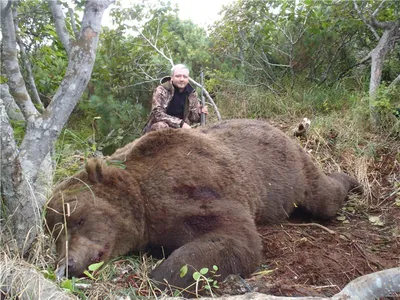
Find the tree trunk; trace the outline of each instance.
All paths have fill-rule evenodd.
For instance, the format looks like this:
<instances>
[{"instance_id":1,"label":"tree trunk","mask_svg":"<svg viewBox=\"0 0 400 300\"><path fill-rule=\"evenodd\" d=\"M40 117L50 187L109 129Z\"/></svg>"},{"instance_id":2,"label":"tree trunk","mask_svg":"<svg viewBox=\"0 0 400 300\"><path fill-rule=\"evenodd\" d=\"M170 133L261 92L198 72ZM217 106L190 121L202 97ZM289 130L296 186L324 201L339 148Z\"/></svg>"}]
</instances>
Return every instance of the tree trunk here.
<instances>
[{"instance_id":1,"label":"tree trunk","mask_svg":"<svg viewBox=\"0 0 400 300\"><path fill-rule=\"evenodd\" d=\"M22 253L26 251L26 246L29 247L35 237L37 232L40 227L40 204L36 203L32 187L26 179L19 160L17 146L15 142L13 131L8 118L4 104L0 97L0 116L1 138L1 163L0 167L1 183L1 194L4 200L5 206L1 212L5 211L7 223L6 221L1 228L1 234L4 242L16 241L16 244L11 244L8 246L14 250L20 249ZM5 241L4 240L5 237L9 237Z\"/></svg>"},{"instance_id":2,"label":"tree trunk","mask_svg":"<svg viewBox=\"0 0 400 300\"><path fill-rule=\"evenodd\" d=\"M41 115L35 108L28 93L18 65L15 29L10 2L1 1L2 27L3 42L2 44L4 68L11 94L26 119L26 132L21 145L17 148L12 129L2 100L0 105L1 113L1 192L6 208L7 220L1 230L8 229L19 250L24 253L29 249L37 233L41 228L41 212L52 184L52 177L51 153L55 142L86 87L92 73L101 26L101 21L104 10L114 1L110 0L106 1L102 0L94 1L88 0L86 4L81 26L81 31L77 40L70 44L68 69L58 90L46 110ZM67 34L68 30L60 30L59 34ZM65 41L65 36L60 38ZM57 19L63 16L57 15Z\"/></svg>"},{"instance_id":3,"label":"tree trunk","mask_svg":"<svg viewBox=\"0 0 400 300\"><path fill-rule=\"evenodd\" d=\"M396 31L394 27L390 29L385 29L379 41L377 46L371 52L371 75L369 89L369 93L370 99L369 103L371 115L371 121L374 126L380 126L380 116L375 106L376 95L381 82L382 74L384 63L385 58L387 54L391 49L390 42Z\"/></svg>"},{"instance_id":4,"label":"tree trunk","mask_svg":"<svg viewBox=\"0 0 400 300\"><path fill-rule=\"evenodd\" d=\"M397 40L400 34L400 19L398 18L392 21L381 21L377 19L378 14L384 9L390 7L394 2L389 4L385 1L379 1L379 3L370 14L369 18L365 18L363 10L359 6L356 0L353 0L354 7L361 19L372 32L378 42L377 46L373 49L367 57L371 57L371 69L369 91L369 104L370 108L371 122L374 127L379 126L381 122L380 118L380 114L376 107L375 102L378 90L380 86L385 57L394 47ZM378 29L383 32L380 37L378 33Z\"/></svg>"},{"instance_id":5,"label":"tree trunk","mask_svg":"<svg viewBox=\"0 0 400 300\"><path fill-rule=\"evenodd\" d=\"M5 111L9 118L11 120L19 122L25 122L25 119L18 106L15 102L13 98L10 94L9 92L9 88L7 84L0 84L0 96L3 101L5 107Z\"/></svg>"},{"instance_id":6,"label":"tree trunk","mask_svg":"<svg viewBox=\"0 0 400 300\"><path fill-rule=\"evenodd\" d=\"M8 257L5 255L0 255L0 296L4 296L7 299L13 299L28 300L32 299L49 300L76 300L79 298L64 291L53 282L47 279L38 271L32 266L24 262Z\"/></svg>"}]
</instances>

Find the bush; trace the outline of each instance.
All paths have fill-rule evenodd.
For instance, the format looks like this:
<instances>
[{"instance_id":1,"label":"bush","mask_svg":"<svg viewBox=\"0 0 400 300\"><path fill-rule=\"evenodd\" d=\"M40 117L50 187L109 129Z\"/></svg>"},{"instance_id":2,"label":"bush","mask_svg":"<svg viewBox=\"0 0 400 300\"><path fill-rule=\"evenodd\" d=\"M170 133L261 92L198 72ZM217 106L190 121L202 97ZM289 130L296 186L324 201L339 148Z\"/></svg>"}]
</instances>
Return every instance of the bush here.
<instances>
[{"instance_id":1,"label":"bush","mask_svg":"<svg viewBox=\"0 0 400 300\"><path fill-rule=\"evenodd\" d=\"M103 151L103 154L108 155L112 153L119 148L139 137L146 121L146 112L143 106L138 103L133 103L127 100L118 101L114 99L112 95L104 97L94 95L90 98L89 107L96 112L97 117L93 119L93 123L92 124L95 137L93 142L97 144L97 150Z\"/></svg>"}]
</instances>

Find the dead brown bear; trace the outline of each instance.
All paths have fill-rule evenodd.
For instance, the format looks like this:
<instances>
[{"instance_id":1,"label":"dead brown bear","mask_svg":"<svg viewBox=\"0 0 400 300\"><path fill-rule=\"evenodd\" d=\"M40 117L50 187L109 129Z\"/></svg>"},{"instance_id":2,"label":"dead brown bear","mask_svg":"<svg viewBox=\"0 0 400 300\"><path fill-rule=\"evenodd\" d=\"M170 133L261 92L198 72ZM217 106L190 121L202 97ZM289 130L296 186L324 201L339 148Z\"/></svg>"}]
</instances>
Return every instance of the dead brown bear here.
<instances>
[{"instance_id":1,"label":"dead brown bear","mask_svg":"<svg viewBox=\"0 0 400 300\"><path fill-rule=\"evenodd\" d=\"M168 129L150 133L118 150L108 160L109 164L95 158L87 162L86 169L57 187L48 205L46 218L49 228L54 228L53 236L57 238L57 251L60 256L59 271L68 270L69 275L81 275L88 265L134 251L145 251L162 247L166 253L170 253L166 260L153 270L152 277L159 281L167 280L169 284L185 288L194 281L190 275L180 278L180 268L185 265L197 270L204 267L218 266L221 280L230 274L250 275L261 262L261 241L256 229L256 224L273 223L279 222L289 217L296 207L301 207L317 218L328 219L334 217L350 190L362 191L355 179L343 173L336 173L326 176L314 164L309 156L301 147L282 132L262 121L250 120L229 120L197 130L182 130ZM122 160L124 169L109 163L114 160ZM67 231L60 230L64 221L67 225Z\"/></svg>"}]
</instances>

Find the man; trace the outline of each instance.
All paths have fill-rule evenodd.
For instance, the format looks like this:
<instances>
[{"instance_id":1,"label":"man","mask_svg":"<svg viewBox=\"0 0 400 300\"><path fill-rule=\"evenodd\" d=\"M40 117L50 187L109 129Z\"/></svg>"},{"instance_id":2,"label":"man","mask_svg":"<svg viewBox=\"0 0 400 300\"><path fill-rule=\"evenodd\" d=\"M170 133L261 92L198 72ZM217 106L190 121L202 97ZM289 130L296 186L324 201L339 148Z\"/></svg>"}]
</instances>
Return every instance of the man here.
<instances>
[{"instance_id":1,"label":"man","mask_svg":"<svg viewBox=\"0 0 400 300\"><path fill-rule=\"evenodd\" d=\"M209 114L207 106L201 107L195 90L189 83L189 70L184 64L179 64L172 67L171 72L171 76L165 77L161 79L161 85L158 86L153 95L152 104L152 110L148 121L143 131L145 133L165 128L180 128L189 129L191 128L191 124L200 122L201 113Z\"/></svg>"}]
</instances>

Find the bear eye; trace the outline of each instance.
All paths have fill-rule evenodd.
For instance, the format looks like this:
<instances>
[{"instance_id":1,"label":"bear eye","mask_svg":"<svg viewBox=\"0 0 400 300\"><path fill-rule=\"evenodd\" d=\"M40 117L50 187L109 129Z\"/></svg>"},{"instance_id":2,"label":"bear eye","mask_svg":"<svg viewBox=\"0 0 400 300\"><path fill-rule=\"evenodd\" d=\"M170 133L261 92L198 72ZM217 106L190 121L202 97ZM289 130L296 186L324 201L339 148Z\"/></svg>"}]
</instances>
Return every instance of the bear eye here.
<instances>
[{"instance_id":1,"label":"bear eye","mask_svg":"<svg viewBox=\"0 0 400 300\"><path fill-rule=\"evenodd\" d=\"M78 219L77 223L76 221L76 226L79 227L83 225L85 220L82 216L80 219Z\"/></svg>"}]
</instances>

